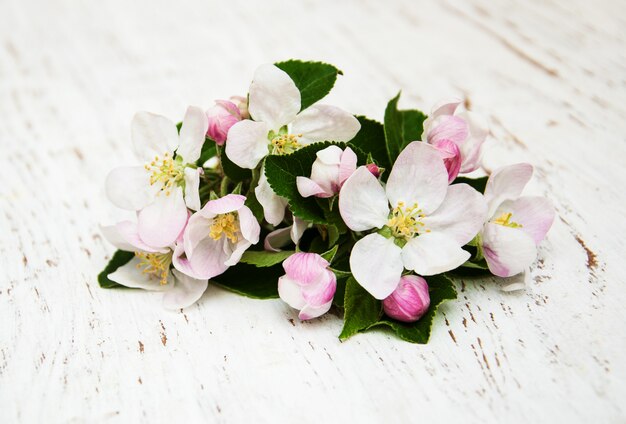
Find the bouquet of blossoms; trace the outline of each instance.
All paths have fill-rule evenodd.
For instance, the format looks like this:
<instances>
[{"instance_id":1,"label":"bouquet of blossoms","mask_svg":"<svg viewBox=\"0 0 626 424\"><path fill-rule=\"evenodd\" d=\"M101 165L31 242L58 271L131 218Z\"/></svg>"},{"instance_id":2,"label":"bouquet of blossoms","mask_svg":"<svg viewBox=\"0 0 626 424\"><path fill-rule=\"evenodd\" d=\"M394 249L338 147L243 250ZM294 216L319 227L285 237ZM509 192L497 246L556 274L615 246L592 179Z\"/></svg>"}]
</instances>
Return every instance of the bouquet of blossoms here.
<instances>
[{"instance_id":1,"label":"bouquet of blossoms","mask_svg":"<svg viewBox=\"0 0 626 424\"><path fill-rule=\"evenodd\" d=\"M341 71L327 63L288 61L258 67L246 96L217 101L208 111L191 106L178 126L163 116L140 111L132 121L132 141L139 165L114 169L106 179L106 193L115 206L136 212L136 219L101 228L107 239L119 249L99 277L102 288L129 287L162 292L164 307L172 309L186 308L199 300L210 283L242 295L263 299L279 297L307 320L321 316L334 307L343 312L344 324L341 340L374 327L387 326L405 341L427 343L438 304L456 297L453 273L469 272L508 277L525 271L535 260L538 243L544 238L554 219L554 210L548 199L521 195L534 170L528 163L499 168L486 177L472 179L460 176L480 169L481 147L489 132L484 122L457 102L443 103L428 116L417 110L398 110L399 94L387 104L382 123L318 102L329 93Z\"/></svg>"}]
</instances>

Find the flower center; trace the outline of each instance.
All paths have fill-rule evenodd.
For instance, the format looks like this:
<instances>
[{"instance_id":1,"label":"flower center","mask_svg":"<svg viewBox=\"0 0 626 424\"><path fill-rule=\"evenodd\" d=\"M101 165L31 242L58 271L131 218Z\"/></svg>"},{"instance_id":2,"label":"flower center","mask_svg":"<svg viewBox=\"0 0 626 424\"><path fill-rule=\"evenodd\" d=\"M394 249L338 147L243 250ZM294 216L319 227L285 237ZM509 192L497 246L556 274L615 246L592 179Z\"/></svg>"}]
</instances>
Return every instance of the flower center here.
<instances>
[{"instance_id":1,"label":"flower center","mask_svg":"<svg viewBox=\"0 0 626 424\"><path fill-rule=\"evenodd\" d=\"M404 202L399 202L397 206L392 210L386 225L391 229L391 234L396 238L403 239L407 241L416 236L421 232L429 232L431 231L425 228L425 224L420 220L425 217L425 216L416 202L412 206L406 207Z\"/></svg>"},{"instance_id":2,"label":"flower center","mask_svg":"<svg viewBox=\"0 0 626 424\"><path fill-rule=\"evenodd\" d=\"M139 258L140 262L135 266L139 269L141 269L142 274L148 274L152 277L159 279L161 285L167 284L167 279L169 272L169 268L172 261L172 253L171 251L167 253L151 253L135 252L135 256Z\"/></svg>"},{"instance_id":3,"label":"flower center","mask_svg":"<svg viewBox=\"0 0 626 424\"><path fill-rule=\"evenodd\" d=\"M214 218L210 228L209 236L214 240L220 240L224 236L229 239L232 243L236 243L239 239L240 231L239 222L235 212L232 212L218 215Z\"/></svg>"},{"instance_id":4,"label":"flower center","mask_svg":"<svg viewBox=\"0 0 626 424\"><path fill-rule=\"evenodd\" d=\"M512 213L508 212L509 213L505 212L506 213L503 213L498 217L494 220L492 222L496 224L512 228L518 228L522 227L522 225L518 223L511 221L512 215Z\"/></svg>"},{"instance_id":5,"label":"flower center","mask_svg":"<svg viewBox=\"0 0 626 424\"><path fill-rule=\"evenodd\" d=\"M302 137L302 134L279 134L271 139L270 149L272 154L277 155L283 155L292 153L302 147L302 146L297 139Z\"/></svg>"},{"instance_id":6,"label":"flower center","mask_svg":"<svg viewBox=\"0 0 626 424\"><path fill-rule=\"evenodd\" d=\"M172 188L183 183L184 181L184 170L185 166L179 161L173 159L169 152L165 152L162 159L158 156L155 156L154 160L148 164L145 164L144 168L150 173L150 186L158 183L162 185L161 190L167 196L169 196Z\"/></svg>"}]
</instances>

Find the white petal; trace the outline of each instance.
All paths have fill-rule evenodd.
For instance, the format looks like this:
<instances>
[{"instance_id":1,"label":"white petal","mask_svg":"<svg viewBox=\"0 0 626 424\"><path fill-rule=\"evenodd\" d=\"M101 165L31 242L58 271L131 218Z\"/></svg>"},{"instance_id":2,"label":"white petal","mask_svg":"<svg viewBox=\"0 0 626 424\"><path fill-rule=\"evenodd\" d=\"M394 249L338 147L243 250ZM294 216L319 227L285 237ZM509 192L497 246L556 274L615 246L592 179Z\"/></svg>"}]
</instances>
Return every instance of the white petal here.
<instances>
[{"instance_id":1,"label":"white petal","mask_svg":"<svg viewBox=\"0 0 626 424\"><path fill-rule=\"evenodd\" d=\"M292 230L291 226L271 231L266 237L264 241L264 249L268 251L278 252L282 250L280 249L285 246L291 242L290 234Z\"/></svg>"},{"instance_id":2,"label":"white petal","mask_svg":"<svg viewBox=\"0 0 626 424\"><path fill-rule=\"evenodd\" d=\"M392 207L396 207L399 202L404 202L407 207L417 203L424 213L428 215L438 208L446 195L448 184L448 173L440 154L435 148L423 142L412 142L401 152L393 166L387 182L386 193Z\"/></svg>"},{"instance_id":3,"label":"white petal","mask_svg":"<svg viewBox=\"0 0 626 424\"><path fill-rule=\"evenodd\" d=\"M489 133L489 128L485 119L480 115L467 111L458 114L458 116L466 120L469 126L470 133L468 139L461 146L461 154L463 161L460 172L465 173L471 172L479 168L480 164L481 149L482 145Z\"/></svg>"},{"instance_id":4,"label":"white petal","mask_svg":"<svg viewBox=\"0 0 626 424\"><path fill-rule=\"evenodd\" d=\"M415 271L419 275L426 276L433 275L452 270L458 267L470 258L470 254L461 248L459 243L451 237L441 233L432 232L420 235L412 239L406 244L402 250L402 256L405 268Z\"/></svg>"},{"instance_id":5,"label":"white petal","mask_svg":"<svg viewBox=\"0 0 626 424\"><path fill-rule=\"evenodd\" d=\"M193 271L193 277L200 279L211 279L223 273L228 267L225 263L232 254L231 250L226 248L229 244L225 236L218 240L214 240L210 237L206 237L199 242L195 247L191 255L187 254L187 258Z\"/></svg>"},{"instance_id":6,"label":"white petal","mask_svg":"<svg viewBox=\"0 0 626 424\"><path fill-rule=\"evenodd\" d=\"M188 217L187 208L184 201L181 187L177 187L171 191L168 197L162 192L153 203L141 210L138 214L138 224L139 234L142 240L147 244L156 247L161 247L173 245L184 228Z\"/></svg>"},{"instance_id":7,"label":"white petal","mask_svg":"<svg viewBox=\"0 0 626 424\"><path fill-rule=\"evenodd\" d=\"M169 290L169 284L165 285L160 284L160 280L151 276L150 274L144 273L137 267L141 262L136 256L127 263L127 264L120 267L114 272L108 275L108 278L113 281L126 287L135 288L139 288L152 291L162 291Z\"/></svg>"},{"instance_id":8,"label":"white petal","mask_svg":"<svg viewBox=\"0 0 626 424\"><path fill-rule=\"evenodd\" d=\"M105 188L107 196L114 205L123 209L136 211L141 209L153 201L157 191L160 189L155 185L150 185L150 173L142 166L134 166L130 167L119 167L114 169L108 174L105 184Z\"/></svg>"},{"instance_id":9,"label":"white petal","mask_svg":"<svg viewBox=\"0 0 626 424\"><path fill-rule=\"evenodd\" d=\"M158 252L165 253L169 249L162 249L154 248L144 243L139 236L137 223L129 221L123 221L111 226L101 226L101 230L106 239L118 249L133 252L146 252L151 253Z\"/></svg>"},{"instance_id":10,"label":"white petal","mask_svg":"<svg viewBox=\"0 0 626 424\"><path fill-rule=\"evenodd\" d=\"M434 232L439 232L444 233L455 239L460 246L464 245L474 238L481 229L486 220L487 207L483 196L473 188L466 184L454 184L449 187L445 198L440 207L434 212L422 220L426 228Z\"/></svg>"},{"instance_id":11,"label":"white petal","mask_svg":"<svg viewBox=\"0 0 626 424\"><path fill-rule=\"evenodd\" d=\"M209 235L213 217L206 217L200 211L190 216L184 231L184 249L187 257L192 257L195 247L204 239Z\"/></svg>"},{"instance_id":12,"label":"white petal","mask_svg":"<svg viewBox=\"0 0 626 424\"><path fill-rule=\"evenodd\" d=\"M298 176L296 179L296 184L299 194L304 198L313 196L322 197L332 197L333 193L324 189L317 183L310 178Z\"/></svg>"},{"instance_id":13,"label":"white petal","mask_svg":"<svg viewBox=\"0 0 626 424\"><path fill-rule=\"evenodd\" d=\"M337 107L326 105L314 105L299 113L292 124L291 133L296 134L303 134L299 141L305 145L315 142L328 141L346 142L351 140L357 134L360 129L360 123L353 115Z\"/></svg>"},{"instance_id":14,"label":"white petal","mask_svg":"<svg viewBox=\"0 0 626 424\"><path fill-rule=\"evenodd\" d=\"M259 67L256 71L249 89L249 105L248 109L251 117L256 121L260 121L266 123L271 130L277 130L293 121L301 106L300 101L300 92L293 81L288 74L270 63Z\"/></svg>"},{"instance_id":15,"label":"white petal","mask_svg":"<svg viewBox=\"0 0 626 424\"><path fill-rule=\"evenodd\" d=\"M283 221L285 213L285 209L288 201L284 198L275 194L273 190L270 186L265 175L264 168L261 169L261 174L258 185L255 189L255 194L259 203L263 206L265 220L272 225L278 225Z\"/></svg>"},{"instance_id":16,"label":"white petal","mask_svg":"<svg viewBox=\"0 0 626 424\"><path fill-rule=\"evenodd\" d=\"M307 304L301 310L299 314L299 320L307 320L316 318L324 314L329 311L332 305L332 300L320 306L315 306Z\"/></svg>"},{"instance_id":17,"label":"white petal","mask_svg":"<svg viewBox=\"0 0 626 424\"><path fill-rule=\"evenodd\" d=\"M352 274L359 284L373 296L377 299L383 299L389 296L394 290L398 284L403 270L403 266L401 257L402 253L401 248L394 244L393 238L388 239L378 234L374 233L366 236L358 241L353 247L350 258L350 266Z\"/></svg>"},{"instance_id":18,"label":"white petal","mask_svg":"<svg viewBox=\"0 0 626 424\"><path fill-rule=\"evenodd\" d=\"M224 264L228 266L233 266L237 264L240 260L244 252L250 247L251 243L246 240L241 240L235 245L233 250L230 256L225 260Z\"/></svg>"},{"instance_id":19,"label":"white petal","mask_svg":"<svg viewBox=\"0 0 626 424\"><path fill-rule=\"evenodd\" d=\"M291 239L296 246L298 246L300 240L304 232L309 228L310 224L304 220L294 216L293 220L294 220L290 231Z\"/></svg>"},{"instance_id":20,"label":"white petal","mask_svg":"<svg viewBox=\"0 0 626 424\"><path fill-rule=\"evenodd\" d=\"M521 272L533 263L536 257L537 252L534 240L522 230L518 228L512 228L492 223L488 223L485 227L482 237L483 243L483 252L489 268L493 274L502 277L507 277L515 275Z\"/></svg>"},{"instance_id":21,"label":"white petal","mask_svg":"<svg viewBox=\"0 0 626 424\"><path fill-rule=\"evenodd\" d=\"M194 211L199 210L201 206L199 192L200 176L201 168L193 169L195 168L186 167L184 171L185 187L185 192L184 194L185 202L188 208Z\"/></svg>"},{"instance_id":22,"label":"white petal","mask_svg":"<svg viewBox=\"0 0 626 424\"><path fill-rule=\"evenodd\" d=\"M302 295L300 287L296 282L290 279L286 275L279 278L278 283L278 292L281 299L293 308L300 310L306 305L306 303Z\"/></svg>"},{"instance_id":23,"label":"white petal","mask_svg":"<svg viewBox=\"0 0 626 424\"><path fill-rule=\"evenodd\" d=\"M183 120L179 138L180 140L178 150L175 152L182 157L184 163L195 163L200 157L202 147L205 141L208 125L208 119L206 113L198 107L190 106L187 110Z\"/></svg>"},{"instance_id":24,"label":"white petal","mask_svg":"<svg viewBox=\"0 0 626 424\"><path fill-rule=\"evenodd\" d=\"M529 196L524 196L511 203L510 213L512 211L512 221L522 225L521 229L527 234L532 237L536 244L542 241L552 225L555 215L555 211L551 201L543 197ZM505 202L504 206L510 202Z\"/></svg>"},{"instance_id":25,"label":"white petal","mask_svg":"<svg viewBox=\"0 0 626 424\"><path fill-rule=\"evenodd\" d=\"M262 122L256 122L249 120L244 120L237 123L231 127L228 133L225 150L227 157L234 163L242 168L254 169L263 158L269 154L268 146L269 142L268 137L268 128L266 124Z\"/></svg>"},{"instance_id":26,"label":"white petal","mask_svg":"<svg viewBox=\"0 0 626 424\"><path fill-rule=\"evenodd\" d=\"M251 211L246 205L237 210L238 214L240 230L244 239L248 241L252 244L258 243L260 234L260 225Z\"/></svg>"},{"instance_id":27,"label":"white petal","mask_svg":"<svg viewBox=\"0 0 626 424\"><path fill-rule=\"evenodd\" d=\"M174 123L167 118L160 115L147 112L140 112L135 115L131 124L131 136L135 152L138 158L143 161L152 161L156 155L162 158L165 153L172 153L178 146L178 132Z\"/></svg>"},{"instance_id":28,"label":"white petal","mask_svg":"<svg viewBox=\"0 0 626 424\"><path fill-rule=\"evenodd\" d=\"M164 308L174 310L189 307L199 300L206 289L208 285L208 280L200 280L192 278L174 269L171 271L174 276L174 287L163 294L163 304Z\"/></svg>"},{"instance_id":29,"label":"white petal","mask_svg":"<svg viewBox=\"0 0 626 424\"><path fill-rule=\"evenodd\" d=\"M329 165L339 165L341 161L341 157L343 153L343 151L340 147L335 145L332 145L316 152L316 156L318 160L324 164Z\"/></svg>"},{"instance_id":30,"label":"white petal","mask_svg":"<svg viewBox=\"0 0 626 424\"><path fill-rule=\"evenodd\" d=\"M488 205L488 216L491 217L502 202L515 199L520 196L524 188L532 176L533 170L532 165L525 163L521 163L499 168L494 171L490 176L487 183L484 194Z\"/></svg>"},{"instance_id":31,"label":"white petal","mask_svg":"<svg viewBox=\"0 0 626 424\"><path fill-rule=\"evenodd\" d=\"M389 210L388 201L383 188L378 180L371 173L366 167L359 167L345 182L340 191L339 200L339 207L342 218L348 227L354 231L363 231L384 226L387 221Z\"/></svg>"}]
</instances>

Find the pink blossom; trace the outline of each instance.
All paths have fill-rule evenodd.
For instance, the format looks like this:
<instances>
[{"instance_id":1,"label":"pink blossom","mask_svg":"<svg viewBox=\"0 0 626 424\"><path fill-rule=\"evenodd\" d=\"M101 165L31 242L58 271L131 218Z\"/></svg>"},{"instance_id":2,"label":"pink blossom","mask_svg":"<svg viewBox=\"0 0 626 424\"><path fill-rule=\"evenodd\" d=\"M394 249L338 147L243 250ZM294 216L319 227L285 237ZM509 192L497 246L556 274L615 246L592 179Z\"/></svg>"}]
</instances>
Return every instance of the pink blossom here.
<instances>
[{"instance_id":1,"label":"pink blossom","mask_svg":"<svg viewBox=\"0 0 626 424\"><path fill-rule=\"evenodd\" d=\"M379 178L381 174L381 168L377 165L374 163L370 163L366 165L366 167L370 172L373 175L377 178Z\"/></svg>"},{"instance_id":2,"label":"pink blossom","mask_svg":"<svg viewBox=\"0 0 626 424\"><path fill-rule=\"evenodd\" d=\"M335 144L321 150L316 153L317 157L312 166L310 178L301 176L298 176L296 180L298 191L304 197L308 197L312 196L326 198L336 195L345 181L356 169L357 161L357 157L353 150L348 147L343 150Z\"/></svg>"},{"instance_id":3,"label":"pink blossom","mask_svg":"<svg viewBox=\"0 0 626 424\"><path fill-rule=\"evenodd\" d=\"M406 322L413 322L419 320L428 310L430 303L430 299L427 282L424 278L414 275L402 276L398 285L391 295L383 301L384 310L386 315L399 321Z\"/></svg>"},{"instance_id":4,"label":"pink blossom","mask_svg":"<svg viewBox=\"0 0 626 424\"><path fill-rule=\"evenodd\" d=\"M300 310L299 317L302 321L321 316L330 309L336 289L336 275L328 268L329 262L317 254L300 252L292 255L282 263L286 274L278 279L278 289L281 299L294 308Z\"/></svg>"},{"instance_id":5,"label":"pink blossom","mask_svg":"<svg viewBox=\"0 0 626 424\"><path fill-rule=\"evenodd\" d=\"M225 100L216 100L214 106L207 110L206 114L209 122L207 133L206 135L213 140L219 145L223 145L226 140L229 129L236 123L242 120L242 114L240 108L233 102Z\"/></svg>"}]
</instances>

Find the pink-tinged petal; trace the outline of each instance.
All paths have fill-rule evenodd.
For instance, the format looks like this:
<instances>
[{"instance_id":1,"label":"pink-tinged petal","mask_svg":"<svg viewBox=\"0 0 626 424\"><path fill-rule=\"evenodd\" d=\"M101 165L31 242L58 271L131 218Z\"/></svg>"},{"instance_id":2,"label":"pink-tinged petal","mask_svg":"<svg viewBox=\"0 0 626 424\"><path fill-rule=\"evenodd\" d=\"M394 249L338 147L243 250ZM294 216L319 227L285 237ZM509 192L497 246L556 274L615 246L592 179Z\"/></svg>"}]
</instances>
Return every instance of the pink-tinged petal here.
<instances>
[{"instance_id":1,"label":"pink-tinged petal","mask_svg":"<svg viewBox=\"0 0 626 424\"><path fill-rule=\"evenodd\" d=\"M334 193L327 191L310 178L298 176L296 179L296 183L299 194L304 198L314 196L324 198L332 197Z\"/></svg>"},{"instance_id":2,"label":"pink-tinged petal","mask_svg":"<svg viewBox=\"0 0 626 424\"><path fill-rule=\"evenodd\" d=\"M289 244L291 241L290 232L291 234L291 227L286 227L284 228L278 229L271 232L267 235L264 241L264 250L268 251L277 252L281 251L281 248Z\"/></svg>"},{"instance_id":3,"label":"pink-tinged petal","mask_svg":"<svg viewBox=\"0 0 626 424\"><path fill-rule=\"evenodd\" d=\"M174 278L174 286L163 294L163 305L165 309L176 310L188 307L192 305L201 298L208 285L208 279L201 280L195 279L177 271L178 270L172 270Z\"/></svg>"},{"instance_id":4,"label":"pink-tinged petal","mask_svg":"<svg viewBox=\"0 0 626 424\"><path fill-rule=\"evenodd\" d=\"M507 277L515 275L521 272L532 264L536 257L537 252L534 240L522 230L518 228L513 228L491 223L486 224L482 235L483 245L483 253L490 271L495 275L502 277Z\"/></svg>"},{"instance_id":5,"label":"pink-tinged petal","mask_svg":"<svg viewBox=\"0 0 626 424\"><path fill-rule=\"evenodd\" d=\"M191 255L187 254L187 259L193 272L192 277L199 279L211 279L223 273L229 267L226 264L232 253L228 247L229 243L225 236L218 240L214 240L210 237L206 237L199 242L195 247Z\"/></svg>"},{"instance_id":6,"label":"pink-tinged petal","mask_svg":"<svg viewBox=\"0 0 626 424\"><path fill-rule=\"evenodd\" d=\"M393 208L403 201L406 207L417 203L422 211L427 215L439 207L446 194L448 183L448 173L440 154L437 149L424 142L412 142L401 152L393 166L387 182L386 193Z\"/></svg>"},{"instance_id":7,"label":"pink-tinged petal","mask_svg":"<svg viewBox=\"0 0 626 424\"><path fill-rule=\"evenodd\" d=\"M152 202L159 188L154 185L150 186L150 173L142 166L133 166L131 167L119 167L114 169L108 174L105 184L105 188L107 196L114 205L123 209L136 211L141 209Z\"/></svg>"},{"instance_id":8,"label":"pink-tinged petal","mask_svg":"<svg viewBox=\"0 0 626 424\"><path fill-rule=\"evenodd\" d=\"M446 116L438 119L434 126L428 134L428 142L433 144L441 140L449 140L459 146L463 144L468 137L469 133L469 125L465 120L457 116Z\"/></svg>"},{"instance_id":9,"label":"pink-tinged petal","mask_svg":"<svg viewBox=\"0 0 626 424\"><path fill-rule=\"evenodd\" d=\"M415 271L418 274L426 276L437 274L455 269L468 260L470 256L469 252L462 249L457 241L452 237L442 233L431 232L420 235L412 239L406 244L402 250L402 258L405 268Z\"/></svg>"},{"instance_id":10,"label":"pink-tinged petal","mask_svg":"<svg viewBox=\"0 0 626 424\"><path fill-rule=\"evenodd\" d=\"M189 276L194 276L195 274L187 257L185 252L183 243L177 243L174 248L172 259L172 263L174 267L179 271Z\"/></svg>"},{"instance_id":11,"label":"pink-tinged petal","mask_svg":"<svg viewBox=\"0 0 626 424\"><path fill-rule=\"evenodd\" d=\"M334 273L328 269L324 269L319 275L317 279L314 283L306 285L301 285L302 294L307 304L314 307L318 307L325 304L333 299L336 289L336 277Z\"/></svg>"},{"instance_id":12,"label":"pink-tinged petal","mask_svg":"<svg viewBox=\"0 0 626 424\"><path fill-rule=\"evenodd\" d=\"M182 126L180 130L180 139L179 146L176 153L183 158L183 163L194 163L199 159L204 142L208 127L208 117L200 107L190 106L187 110L183 120Z\"/></svg>"},{"instance_id":13,"label":"pink-tinged petal","mask_svg":"<svg viewBox=\"0 0 626 424\"><path fill-rule=\"evenodd\" d=\"M374 177L366 167L359 167L345 182L340 190L339 201L339 207L341 216L348 227L354 231L363 231L375 228L381 228L386 224L389 212L389 207L385 191L376 177Z\"/></svg>"},{"instance_id":14,"label":"pink-tinged petal","mask_svg":"<svg viewBox=\"0 0 626 424\"><path fill-rule=\"evenodd\" d=\"M203 239L207 238L210 232L210 228L214 215L207 217L202 214L202 212L195 212L188 220L184 233L184 250L188 258L194 253L195 248Z\"/></svg>"},{"instance_id":15,"label":"pink-tinged petal","mask_svg":"<svg viewBox=\"0 0 626 424\"><path fill-rule=\"evenodd\" d=\"M237 264L240 260L244 252L250 247L251 243L245 239L240 241L235 245L233 250L229 257L228 257L224 263L228 266L233 266Z\"/></svg>"},{"instance_id":16,"label":"pink-tinged petal","mask_svg":"<svg viewBox=\"0 0 626 424\"><path fill-rule=\"evenodd\" d=\"M200 175L203 169L199 168L195 169L194 168L187 167L184 171L185 188L184 193L185 202L188 208L194 211L199 210L201 206L199 193Z\"/></svg>"},{"instance_id":17,"label":"pink-tinged petal","mask_svg":"<svg viewBox=\"0 0 626 424\"><path fill-rule=\"evenodd\" d=\"M430 215L422 219L426 229L436 232L443 233L451 237L461 246L466 244L478 234L487 218L487 206L483 196L470 186L466 184L454 184L449 187L445 198L440 207Z\"/></svg>"},{"instance_id":18,"label":"pink-tinged petal","mask_svg":"<svg viewBox=\"0 0 626 424\"><path fill-rule=\"evenodd\" d=\"M140 160L149 162L153 160L155 156L163 157L165 153L171 154L178 146L179 139L177 129L174 123L167 118L159 115L147 112L138 112L134 117L131 126L131 136L135 153Z\"/></svg>"},{"instance_id":19,"label":"pink-tinged petal","mask_svg":"<svg viewBox=\"0 0 626 424\"><path fill-rule=\"evenodd\" d=\"M239 167L251 169L256 168L259 163L269 152L268 147L269 141L267 137L269 129L266 123L262 122L256 122L249 120L244 120L237 123L231 127L228 133L225 151L228 158Z\"/></svg>"},{"instance_id":20,"label":"pink-tinged petal","mask_svg":"<svg viewBox=\"0 0 626 424\"><path fill-rule=\"evenodd\" d=\"M488 216L492 216L501 203L507 200L513 200L519 197L532 175L533 171L532 165L525 163L521 163L499 168L494 171L489 178L486 186L484 195L488 205Z\"/></svg>"},{"instance_id":21,"label":"pink-tinged petal","mask_svg":"<svg viewBox=\"0 0 626 424\"><path fill-rule=\"evenodd\" d=\"M480 115L467 111L459 114L458 116L462 118L468 123L470 132L468 139L461 146L461 155L463 160L460 172L463 173L468 173L480 168L480 163L481 151L482 145L489 133L489 128L485 119Z\"/></svg>"},{"instance_id":22,"label":"pink-tinged petal","mask_svg":"<svg viewBox=\"0 0 626 424\"><path fill-rule=\"evenodd\" d=\"M293 122L291 133L296 134L302 134L300 141L303 145L321 141L350 141L357 134L360 129L360 123L353 115L337 107L326 105L313 105L300 113Z\"/></svg>"},{"instance_id":23,"label":"pink-tinged petal","mask_svg":"<svg viewBox=\"0 0 626 424\"><path fill-rule=\"evenodd\" d=\"M437 106L433 107L431 115L424 121L423 126L423 132L421 138L422 141L426 141L428 138L428 134L432 128L436 125L437 118L442 117L448 115L453 115L458 107L462 103L456 100L454 101L448 101L440 102Z\"/></svg>"},{"instance_id":24,"label":"pink-tinged petal","mask_svg":"<svg viewBox=\"0 0 626 424\"><path fill-rule=\"evenodd\" d=\"M118 249L133 252L142 252L153 253L157 252L164 253L168 251L168 249L161 249L150 246L143 242L139 236L137 224L130 221L123 221L111 226L101 226L101 230L105 238Z\"/></svg>"},{"instance_id":25,"label":"pink-tinged petal","mask_svg":"<svg viewBox=\"0 0 626 424\"><path fill-rule=\"evenodd\" d=\"M242 195L234 194L229 194L225 196L214 200L210 200L202 209L202 214L206 217L213 215L217 215L237 211L243 207L246 199L246 197Z\"/></svg>"},{"instance_id":26,"label":"pink-tinged petal","mask_svg":"<svg viewBox=\"0 0 626 424\"><path fill-rule=\"evenodd\" d=\"M259 67L256 71L249 89L249 113L254 120L263 122L268 125L269 129L277 131L283 126L292 122L300 110L301 104L300 92L289 75L274 65L268 64Z\"/></svg>"},{"instance_id":27,"label":"pink-tinged petal","mask_svg":"<svg viewBox=\"0 0 626 424\"><path fill-rule=\"evenodd\" d=\"M278 283L278 289L279 297L286 303L293 308L299 310L303 308L306 304L306 303L302 295L300 287L297 282L291 279L286 275L279 278Z\"/></svg>"},{"instance_id":28,"label":"pink-tinged petal","mask_svg":"<svg viewBox=\"0 0 626 424\"><path fill-rule=\"evenodd\" d=\"M238 211L239 223L241 232L245 240L249 241L252 245L258 243L260 235L260 225L251 211L248 207L244 205Z\"/></svg>"},{"instance_id":29,"label":"pink-tinged petal","mask_svg":"<svg viewBox=\"0 0 626 424\"><path fill-rule=\"evenodd\" d=\"M378 234L374 233L368 235L356 242L351 252L350 261L351 272L358 283L373 296L377 299L383 299L390 295L396 287L400 279L403 269L401 248L394 244L393 238L388 239Z\"/></svg>"},{"instance_id":30,"label":"pink-tinged petal","mask_svg":"<svg viewBox=\"0 0 626 424\"><path fill-rule=\"evenodd\" d=\"M448 182L450 183L458 176L461 166L462 159L459 147L452 141L445 139L441 139L431 144L440 152L440 153L447 171L448 173Z\"/></svg>"},{"instance_id":31,"label":"pink-tinged petal","mask_svg":"<svg viewBox=\"0 0 626 424\"><path fill-rule=\"evenodd\" d=\"M114 272L106 276L111 280L128 288L138 288L153 291L162 291L169 290L169 284L165 285L160 284L160 280L147 273L142 273L138 266L141 261L136 257L127 262L127 264L120 267Z\"/></svg>"},{"instance_id":32,"label":"pink-tinged petal","mask_svg":"<svg viewBox=\"0 0 626 424\"><path fill-rule=\"evenodd\" d=\"M307 305L303 307L300 311L298 318L301 320L308 320L316 318L328 312L332 305L332 300L320 306Z\"/></svg>"},{"instance_id":33,"label":"pink-tinged petal","mask_svg":"<svg viewBox=\"0 0 626 424\"><path fill-rule=\"evenodd\" d=\"M521 229L531 237L537 244L542 241L549 230L555 218L555 211L551 201L543 197L525 196L511 202L509 201L502 204L502 210L509 210L512 214L512 221L522 225Z\"/></svg>"},{"instance_id":34,"label":"pink-tinged petal","mask_svg":"<svg viewBox=\"0 0 626 424\"><path fill-rule=\"evenodd\" d=\"M300 240L303 234L311 225L306 221L294 216L293 219L293 223L291 227L290 236L291 234L291 239L296 246L298 246Z\"/></svg>"},{"instance_id":35,"label":"pink-tinged petal","mask_svg":"<svg viewBox=\"0 0 626 424\"><path fill-rule=\"evenodd\" d=\"M426 280L421 277L414 275L408 275L402 277L397 287L392 294L383 301L383 307L386 315L401 322L414 322L420 319L428 310L430 303L429 289Z\"/></svg>"},{"instance_id":36,"label":"pink-tinged petal","mask_svg":"<svg viewBox=\"0 0 626 424\"><path fill-rule=\"evenodd\" d=\"M138 224L139 236L146 244L156 247L163 247L173 245L181 232L184 228L188 217L187 209L183 196L183 192L180 187L176 187L167 197L163 192L158 196L154 202L143 209L138 214Z\"/></svg>"},{"instance_id":37,"label":"pink-tinged petal","mask_svg":"<svg viewBox=\"0 0 626 424\"><path fill-rule=\"evenodd\" d=\"M207 136L213 140L219 145L223 145L226 140L229 129L236 123L242 119L241 113L237 105L229 101L221 100L216 100L215 105L206 112L208 120L208 125Z\"/></svg>"},{"instance_id":38,"label":"pink-tinged petal","mask_svg":"<svg viewBox=\"0 0 626 424\"><path fill-rule=\"evenodd\" d=\"M261 173L258 185L255 189L255 194L257 199L263 208L265 220L272 225L278 225L283 221L285 214L285 209L287 205L287 200L284 198L275 194L268 182L263 167Z\"/></svg>"},{"instance_id":39,"label":"pink-tinged petal","mask_svg":"<svg viewBox=\"0 0 626 424\"><path fill-rule=\"evenodd\" d=\"M302 285L306 285L315 282L326 269L329 265L328 261L327 261L318 254L312 253L298 252L288 257L282 264L288 277Z\"/></svg>"},{"instance_id":40,"label":"pink-tinged petal","mask_svg":"<svg viewBox=\"0 0 626 424\"><path fill-rule=\"evenodd\" d=\"M339 165L341 162L341 157L343 153L342 149L338 146L332 145L316 152L316 157L317 157L316 161L320 162L326 165Z\"/></svg>"},{"instance_id":41,"label":"pink-tinged petal","mask_svg":"<svg viewBox=\"0 0 626 424\"><path fill-rule=\"evenodd\" d=\"M350 147L346 147L344 151L341 156L339 171L339 184L342 185L355 171L357 167L357 157L354 151Z\"/></svg>"}]
</instances>

